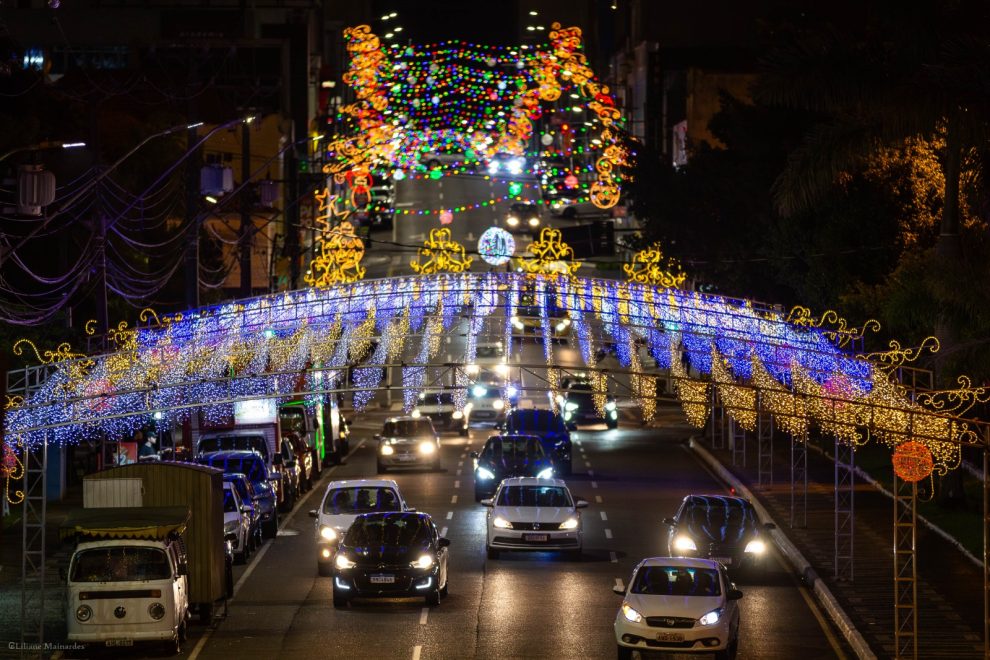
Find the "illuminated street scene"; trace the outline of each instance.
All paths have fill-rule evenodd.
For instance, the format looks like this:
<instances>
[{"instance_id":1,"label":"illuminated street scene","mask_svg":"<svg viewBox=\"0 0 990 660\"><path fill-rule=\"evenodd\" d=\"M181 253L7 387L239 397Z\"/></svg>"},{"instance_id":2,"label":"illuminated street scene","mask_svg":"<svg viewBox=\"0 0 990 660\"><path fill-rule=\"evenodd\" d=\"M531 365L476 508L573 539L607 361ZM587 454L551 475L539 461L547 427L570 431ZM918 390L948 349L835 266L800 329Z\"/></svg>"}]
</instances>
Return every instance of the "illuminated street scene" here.
<instances>
[{"instance_id":1,"label":"illuminated street scene","mask_svg":"<svg viewBox=\"0 0 990 660\"><path fill-rule=\"evenodd\" d=\"M16 658L754 658L990 658L990 361L987 271L988 15L981 3L855 4L703 2L684 7L642 0L516 1L477 6L443 0L251 3L33 0L0 7L0 169L0 478L0 656Z\"/></svg>"}]
</instances>

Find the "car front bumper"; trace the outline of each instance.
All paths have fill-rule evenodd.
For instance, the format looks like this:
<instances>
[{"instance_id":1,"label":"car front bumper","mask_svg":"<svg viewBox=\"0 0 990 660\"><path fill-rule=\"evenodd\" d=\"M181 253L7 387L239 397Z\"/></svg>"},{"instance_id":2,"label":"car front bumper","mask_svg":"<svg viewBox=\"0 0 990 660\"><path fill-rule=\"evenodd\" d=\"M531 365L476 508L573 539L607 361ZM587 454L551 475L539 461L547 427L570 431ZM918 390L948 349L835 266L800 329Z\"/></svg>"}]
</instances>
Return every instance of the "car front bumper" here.
<instances>
[{"instance_id":1,"label":"car front bumper","mask_svg":"<svg viewBox=\"0 0 990 660\"><path fill-rule=\"evenodd\" d=\"M488 537L488 543L490 547L499 549L516 550L548 551L581 549L583 542L583 536L580 530L557 531L553 530L519 530L495 528L489 528ZM547 540L541 540L544 535Z\"/></svg>"},{"instance_id":2,"label":"car front bumper","mask_svg":"<svg viewBox=\"0 0 990 660\"><path fill-rule=\"evenodd\" d=\"M439 454L435 452L430 454L426 454L417 451L406 454L401 453L397 453L390 455L384 455L380 453L378 459L381 465L388 467L414 467L431 466L439 461Z\"/></svg>"},{"instance_id":3,"label":"car front bumper","mask_svg":"<svg viewBox=\"0 0 990 660\"><path fill-rule=\"evenodd\" d=\"M710 654L716 651L727 649L729 644L729 622L724 620L710 626L699 626L696 622L693 628L666 628L650 626L645 620L639 623L629 622L620 612L614 624L614 631L617 644L624 647L671 653L705 653Z\"/></svg>"},{"instance_id":4,"label":"car front bumper","mask_svg":"<svg viewBox=\"0 0 990 660\"><path fill-rule=\"evenodd\" d=\"M431 570L405 568L391 569L386 567L381 569L356 567L345 571L334 569L334 590L350 598L389 598L422 597L437 587L439 570L435 567ZM373 579L387 579L391 577L394 581L390 583L380 583L372 582Z\"/></svg>"}]
</instances>

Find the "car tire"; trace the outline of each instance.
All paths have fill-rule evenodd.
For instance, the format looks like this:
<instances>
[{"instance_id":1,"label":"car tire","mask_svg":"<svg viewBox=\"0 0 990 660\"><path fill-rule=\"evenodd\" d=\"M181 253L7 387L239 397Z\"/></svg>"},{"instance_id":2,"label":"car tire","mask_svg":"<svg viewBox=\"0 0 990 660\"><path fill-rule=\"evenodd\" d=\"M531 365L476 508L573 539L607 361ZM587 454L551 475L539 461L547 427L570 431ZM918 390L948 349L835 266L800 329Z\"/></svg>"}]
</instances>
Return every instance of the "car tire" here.
<instances>
[{"instance_id":1,"label":"car tire","mask_svg":"<svg viewBox=\"0 0 990 660\"><path fill-rule=\"evenodd\" d=\"M380 461L377 465L377 473L380 474L385 474L387 471L387 467L383 465Z\"/></svg>"},{"instance_id":2,"label":"car tire","mask_svg":"<svg viewBox=\"0 0 990 660\"><path fill-rule=\"evenodd\" d=\"M570 431L576 431L578 426L574 423L569 423L571 422L567 423L566 428Z\"/></svg>"},{"instance_id":3,"label":"car tire","mask_svg":"<svg viewBox=\"0 0 990 660\"><path fill-rule=\"evenodd\" d=\"M618 421L607 421L606 423L607 429L611 430L615 430L618 426Z\"/></svg>"},{"instance_id":4,"label":"car tire","mask_svg":"<svg viewBox=\"0 0 990 660\"><path fill-rule=\"evenodd\" d=\"M434 607L440 605L440 592L439 588L435 588L428 593L425 597L425 602L428 607Z\"/></svg>"},{"instance_id":5,"label":"car tire","mask_svg":"<svg viewBox=\"0 0 990 660\"><path fill-rule=\"evenodd\" d=\"M321 577L331 577L333 570L332 564L329 562L318 562L318 575Z\"/></svg>"},{"instance_id":6,"label":"car tire","mask_svg":"<svg viewBox=\"0 0 990 660\"><path fill-rule=\"evenodd\" d=\"M166 656L172 656L181 654L181 642L177 634L173 639L167 640L163 643L163 651Z\"/></svg>"},{"instance_id":7,"label":"car tire","mask_svg":"<svg viewBox=\"0 0 990 660\"><path fill-rule=\"evenodd\" d=\"M335 609L343 609L347 608L349 603L349 599L344 595L339 592L335 587L333 590L333 605Z\"/></svg>"},{"instance_id":8,"label":"car tire","mask_svg":"<svg viewBox=\"0 0 990 660\"><path fill-rule=\"evenodd\" d=\"M263 536L270 539L275 538L278 528L278 516L277 510L273 512L271 519L264 524Z\"/></svg>"},{"instance_id":9,"label":"car tire","mask_svg":"<svg viewBox=\"0 0 990 660\"><path fill-rule=\"evenodd\" d=\"M500 550L496 549L489 546L487 549L487 558L491 560L497 560L500 555Z\"/></svg>"},{"instance_id":10,"label":"car tire","mask_svg":"<svg viewBox=\"0 0 990 660\"><path fill-rule=\"evenodd\" d=\"M211 623L213 615L213 603L203 603L198 606L198 617L201 623L206 624ZM232 575L231 573L230 589L232 592Z\"/></svg>"},{"instance_id":11,"label":"car tire","mask_svg":"<svg viewBox=\"0 0 990 660\"><path fill-rule=\"evenodd\" d=\"M632 656L633 649L619 645L617 648L617 660L631 660Z\"/></svg>"},{"instance_id":12,"label":"car tire","mask_svg":"<svg viewBox=\"0 0 990 660\"><path fill-rule=\"evenodd\" d=\"M572 471L571 460L561 464L560 471L561 476L572 476Z\"/></svg>"},{"instance_id":13,"label":"car tire","mask_svg":"<svg viewBox=\"0 0 990 660\"><path fill-rule=\"evenodd\" d=\"M238 565L246 564L248 557L246 547L243 552L238 553L234 553L234 563Z\"/></svg>"},{"instance_id":14,"label":"car tire","mask_svg":"<svg viewBox=\"0 0 990 660\"><path fill-rule=\"evenodd\" d=\"M447 580L444 585L439 591L439 594L441 598L445 598L447 597L449 592L448 590L449 580Z\"/></svg>"}]
</instances>

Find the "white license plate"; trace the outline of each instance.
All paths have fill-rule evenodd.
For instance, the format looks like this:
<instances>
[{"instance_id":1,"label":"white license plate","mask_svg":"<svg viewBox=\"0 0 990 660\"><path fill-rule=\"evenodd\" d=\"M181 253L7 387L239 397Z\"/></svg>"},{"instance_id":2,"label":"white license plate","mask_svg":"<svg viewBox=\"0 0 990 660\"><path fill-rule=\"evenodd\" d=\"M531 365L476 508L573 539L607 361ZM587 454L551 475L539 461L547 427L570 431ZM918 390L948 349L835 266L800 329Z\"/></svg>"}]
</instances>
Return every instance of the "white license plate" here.
<instances>
[{"instance_id":1,"label":"white license plate","mask_svg":"<svg viewBox=\"0 0 990 660\"><path fill-rule=\"evenodd\" d=\"M416 456L412 455L398 455L397 458L399 461L408 462L414 461L416 460Z\"/></svg>"},{"instance_id":2,"label":"white license plate","mask_svg":"<svg viewBox=\"0 0 990 660\"><path fill-rule=\"evenodd\" d=\"M683 633L670 633L662 632L657 634L655 639L659 642L684 642L684 637Z\"/></svg>"},{"instance_id":3,"label":"white license plate","mask_svg":"<svg viewBox=\"0 0 990 660\"><path fill-rule=\"evenodd\" d=\"M718 562L724 564L722 565L728 566L732 564L732 557L714 557L713 559Z\"/></svg>"},{"instance_id":4,"label":"white license plate","mask_svg":"<svg viewBox=\"0 0 990 660\"><path fill-rule=\"evenodd\" d=\"M549 540L549 534L524 534L524 540L534 542L545 542Z\"/></svg>"},{"instance_id":5,"label":"white license plate","mask_svg":"<svg viewBox=\"0 0 990 660\"><path fill-rule=\"evenodd\" d=\"M394 584L395 580L395 575L372 575L369 579L370 583L375 584Z\"/></svg>"},{"instance_id":6,"label":"white license plate","mask_svg":"<svg viewBox=\"0 0 990 660\"><path fill-rule=\"evenodd\" d=\"M109 639L105 641L105 646L110 647L131 647L134 643L132 639Z\"/></svg>"}]
</instances>

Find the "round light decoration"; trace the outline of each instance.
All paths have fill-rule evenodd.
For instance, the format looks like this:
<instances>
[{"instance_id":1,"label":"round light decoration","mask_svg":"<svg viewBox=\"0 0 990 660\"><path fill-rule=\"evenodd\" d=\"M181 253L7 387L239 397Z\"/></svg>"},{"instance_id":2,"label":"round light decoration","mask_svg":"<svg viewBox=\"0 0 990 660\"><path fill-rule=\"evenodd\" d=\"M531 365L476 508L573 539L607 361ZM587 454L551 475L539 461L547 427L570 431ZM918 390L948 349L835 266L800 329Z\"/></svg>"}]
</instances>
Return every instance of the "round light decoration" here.
<instances>
[{"instance_id":1,"label":"round light decoration","mask_svg":"<svg viewBox=\"0 0 990 660\"><path fill-rule=\"evenodd\" d=\"M515 252L515 240L509 232L499 227L491 227L482 234L478 243L478 251L482 259L487 263L494 266L501 266L508 262Z\"/></svg>"},{"instance_id":2,"label":"round light decoration","mask_svg":"<svg viewBox=\"0 0 990 660\"><path fill-rule=\"evenodd\" d=\"M553 142L553 136L548 133L544 133L540 138L542 146L550 146Z\"/></svg>"},{"instance_id":3,"label":"round light decoration","mask_svg":"<svg viewBox=\"0 0 990 660\"><path fill-rule=\"evenodd\" d=\"M564 182L565 186L569 189L577 188L579 182L576 176L572 174L569 174L565 177Z\"/></svg>"},{"instance_id":4,"label":"round light decoration","mask_svg":"<svg viewBox=\"0 0 990 660\"><path fill-rule=\"evenodd\" d=\"M453 214L450 210L442 209L439 214L439 219L440 223L444 225L451 224L453 220Z\"/></svg>"},{"instance_id":5,"label":"round light decoration","mask_svg":"<svg viewBox=\"0 0 990 660\"><path fill-rule=\"evenodd\" d=\"M908 441L898 445L895 449L892 458L894 470L898 477L907 482L916 482L926 478L933 472L933 458L931 452L924 444L914 441Z\"/></svg>"}]
</instances>

